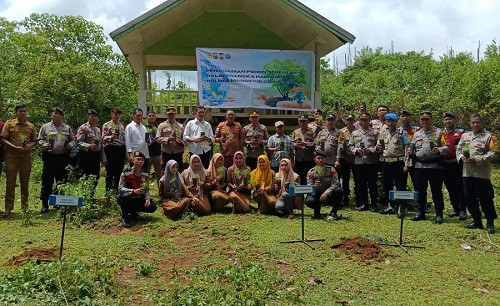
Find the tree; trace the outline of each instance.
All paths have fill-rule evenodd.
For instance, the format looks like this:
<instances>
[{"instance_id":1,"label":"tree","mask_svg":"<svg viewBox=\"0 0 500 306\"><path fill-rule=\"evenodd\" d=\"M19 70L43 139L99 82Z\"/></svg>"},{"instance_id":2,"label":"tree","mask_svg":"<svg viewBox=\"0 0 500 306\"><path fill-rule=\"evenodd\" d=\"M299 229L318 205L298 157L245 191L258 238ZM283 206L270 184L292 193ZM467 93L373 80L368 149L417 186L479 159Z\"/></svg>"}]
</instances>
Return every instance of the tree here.
<instances>
[{"instance_id":1,"label":"tree","mask_svg":"<svg viewBox=\"0 0 500 306\"><path fill-rule=\"evenodd\" d=\"M292 88L300 86L304 86L306 82L306 73L305 68L297 64L290 59L282 60L278 59L274 59L273 61L263 66L264 73L262 74L273 84L272 87L276 87L282 96L283 100L289 100L289 94Z\"/></svg>"}]
</instances>

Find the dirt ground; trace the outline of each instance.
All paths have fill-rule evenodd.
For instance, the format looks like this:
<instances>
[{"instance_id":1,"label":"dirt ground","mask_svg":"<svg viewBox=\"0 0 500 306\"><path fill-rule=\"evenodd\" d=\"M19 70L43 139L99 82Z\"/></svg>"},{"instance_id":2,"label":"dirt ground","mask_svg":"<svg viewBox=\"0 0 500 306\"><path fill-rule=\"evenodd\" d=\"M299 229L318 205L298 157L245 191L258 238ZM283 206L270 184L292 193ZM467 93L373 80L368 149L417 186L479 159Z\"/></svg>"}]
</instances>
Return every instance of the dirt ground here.
<instances>
[{"instance_id":1,"label":"dirt ground","mask_svg":"<svg viewBox=\"0 0 500 306\"><path fill-rule=\"evenodd\" d=\"M372 260L373 261L381 262L385 255L379 245L374 241L363 237L359 237L347 238L343 237L345 238L341 238L341 242L331 247L336 248L341 250L348 255L351 259L355 258L361 263L369 264Z\"/></svg>"},{"instance_id":2,"label":"dirt ground","mask_svg":"<svg viewBox=\"0 0 500 306\"><path fill-rule=\"evenodd\" d=\"M36 260L38 262L47 261L51 261L56 260L59 253L59 249L55 248L49 248L51 249L43 248L34 248L36 249L27 250L19 255L15 256L10 260L9 259L8 265L20 265L26 261L32 260Z\"/></svg>"}]
</instances>

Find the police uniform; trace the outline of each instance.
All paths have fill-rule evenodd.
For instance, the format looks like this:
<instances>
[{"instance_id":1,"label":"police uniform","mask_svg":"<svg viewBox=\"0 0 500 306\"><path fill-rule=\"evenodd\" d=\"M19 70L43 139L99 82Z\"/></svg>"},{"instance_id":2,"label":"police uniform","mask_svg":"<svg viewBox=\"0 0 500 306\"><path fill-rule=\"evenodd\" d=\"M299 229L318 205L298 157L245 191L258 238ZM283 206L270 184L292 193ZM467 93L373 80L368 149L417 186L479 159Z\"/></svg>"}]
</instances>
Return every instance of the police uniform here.
<instances>
[{"instance_id":1,"label":"police uniform","mask_svg":"<svg viewBox=\"0 0 500 306\"><path fill-rule=\"evenodd\" d=\"M385 123L378 119L372 119L369 124L370 126L375 132L380 133L381 133L387 130L387 126Z\"/></svg>"},{"instance_id":2,"label":"police uniform","mask_svg":"<svg viewBox=\"0 0 500 306\"><path fill-rule=\"evenodd\" d=\"M126 156L124 132L124 126L120 121L115 124L112 120L105 123L102 127L102 139L104 151L106 158L106 189L111 190L118 190L118 186L121 174L123 170ZM123 113L118 107L113 107L111 112L119 114Z\"/></svg>"},{"instance_id":3,"label":"police uniform","mask_svg":"<svg viewBox=\"0 0 500 306\"><path fill-rule=\"evenodd\" d=\"M484 129L476 135L473 131L463 133L456 149L457 160L461 161L462 157L470 156L476 162L463 163L463 178L465 198L467 207L474 221L467 227L472 228L482 228L481 215L479 208L479 203L487 221L487 228L490 233L494 232L493 220L498 217L494 205L494 190L491 181L491 168L490 164L499 154L499 150L497 138L490 132Z\"/></svg>"},{"instance_id":4,"label":"police uniform","mask_svg":"<svg viewBox=\"0 0 500 306\"><path fill-rule=\"evenodd\" d=\"M342 181L342 186L344 193L343 202L344 206L349 204L350 188L350 175L352 171L353 178L355 181L354 161L355 158L354 155L348 148L349 139L351 135L351 131L349 131L347 127L340 129L339 134L337 141L338 142L337 153L337 158L340 164L340 174Z\"/></svg>"},{"instance_id":5,"label":"police uniform","mask_svg":"<svg viewBox=\"0 0 500 306\"><path fill-rule=\"evenodd\" d=\"M397 129L398 133L406 132L407 135L410 143L412 141L414 133L418 131L421 128L416 125L410 124L411 125L405 127L400 125ZM410 177L413 185L415 185L414 167L414 163L412 159L412 157L407 156L406 159L410 162L405 165L409 168L408 172Z\"/></svg>"},{"instance_id":6,"label":"police uniform","mask_svg":"<svg viewBox=\"0 0 500 306\"><path fill-rule=\"evenodd\" d=\"M295 171L300 177L302 185L305 185L307 181L306 177L309 170L315 166L314 157L315 148L314 143L314 131L308 127L305 131L299 128L292 132L292 141L294 152ZM309 120L306 115L302 115L299 117L299 121ZM306 143L306 145L304 146L299 145L299 142Z\"/></svg>"},{"instance_id":7,"label":"police uniform","mask_svg":"<svg viewBox=\"0 0 500 306\"><path fill-rule=\"evenodd\" d=\"M264 147L266 143L269 136L267 129L265 125L259 123L256 127L251 124L246 125L243 129L243 133L245 138L244 143L246 147L246 158L245 162L252 170L257 168L257 164L258 156L265 154ZM259 145L252 145L251 143L253 139L261 140L263 143ZM260 115L255 111L250 114L250 117L255 117Z\"/></svg>"},{"instance_id":8,"label":"police uniform","mask_svg":"<svg viewBox=\"0 0 500 306\"><path fill-rule=\"evenodd\" d=\"M338 144L339 130L334 127L331 131L326 128L321 130L317 135L315 139L316 145L316 150L320 150L326 153L326 164L331 166L335 166L334 165L337 159Z\"/></svg>"},{"instance_id":9,"label":"police uniform","mask_svg":"<svg viewBox=\"0 0 500 306\"><path fill-rule=\"evenodd\" d=\"M84 175L94 175L99 179L100 162L104 160L104 156L102 150L102 142L101 133L100 129L96 126L92 127L87 121L79 127L76 138L77 142L80 152L80 156L79 165L80 173ZM97 145L97 150L94 151L90 150L90 146L93 144ZM97 112L94 110L89 110L88 115L97 115Z\"/></svg>"},{"instance_id":10,"label":"police uniform","mask_svg":"<svg viewBox=\"0 0 500 306\"><path fill-rule=\"evenodd\" d=\"M171 123L167 120L159 124L156 136L156 141L161 143L162 159L162 171L164 171L167 162L172 159L176 161L179 166L179 169L182 173L183 167L183 155L185 147L185 143L182 138L183 133L184 129L183 125L176 121L173 123ZM169 138L173 136L177 137L175 141L170 141ZM170 112L175 113L175 111L170 111L166 113L169 114Z\"/></svg>"},{"instance_id":11,"label":"police uniform","mask_svg":"<svg viewBox=\"0 0 500 306\"><path fill-rule=\"evenodd\" d=\"M425 220L425 213L427 197L427 185L430 185L436 212L436 223L443 223L443 217L444 203L442 189L443 180L442 167L442 157L448 150L448 140L440 128L432 127L428 130L421 129L415 133L411 142L411 156L414 156L415 168L415 188L419 195L418 199L419 209L418 214L411 219L415 221ZM420 118L432 118L431 112L422 112ZM439 154L433 153L433 148L439 149ZM407 163L410 163L408 158Z\"/></svg>"}]
</instances>

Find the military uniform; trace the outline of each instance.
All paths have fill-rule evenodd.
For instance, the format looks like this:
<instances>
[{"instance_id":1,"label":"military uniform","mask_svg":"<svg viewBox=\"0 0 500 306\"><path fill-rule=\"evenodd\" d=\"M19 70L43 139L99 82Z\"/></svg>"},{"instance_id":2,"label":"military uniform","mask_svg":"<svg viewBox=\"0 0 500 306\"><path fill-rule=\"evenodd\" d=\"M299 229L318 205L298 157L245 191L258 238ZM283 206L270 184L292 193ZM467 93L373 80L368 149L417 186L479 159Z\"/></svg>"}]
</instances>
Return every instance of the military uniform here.
<instances>
[{"instance_id":1,"label":"military uniform","mask_svg":"<svg viewBox=\"0 0 500 306\"><path fill-rule=\"evenodd\" d=\"M164 170L165 166L170 159L175 160L179 166L179 170L182 172L183 166L183 155L185 147L185 143L182 138L184 128L182 124L181 124L176 121L173 123L169 123L167 120L159 124L156 136L156 141L161 143L162 159L162 169ZM170 141L169 138L173 136L177 137L175 141Z\"/></svg>"},{"instance_id":2,"label":"military uniform","mask_svg":"<svg viewBox=\"0 0 500 306\"><path fill-rule=\"evenodd\" d=\"M292 136L292 142L294 149L294 153L295 171L300 177L302 185L306 184L306 176L309 170L315 166L314 157L315 148L314 143L314 131L308 127L306 130L301 130L300 128L293 131ZM299 146L298 143L299 140L306 143L306 146Z\"/></svg>"},{"instance_id":3,"label":"military uniform","mask_svg":"<svg viewBox=\"0 0 500 306\"><path fill-rule=\"evenodd\" d=\"M86 175L94 175L99 178L100 162L104 160L104 156L102 150L102 142L100 129L97 127L93 127L87 122L80 126L77 132L77 144L80 150L80 157L79 166L81 174ZM94 151L90 150L90 146L93 144L97 145L97 150Z\"/></svg>"},{"instance_id":4,"label":"military uniform","mask_svg":"<svg viewBox=\"0 0 500 306\"><path fill-rule=\"evenodd\" d=\"M360 210L368 210L368 194L367 185L370 192L371 210L375 212L377 205L378 192L377 185L377 174L378 160L376 152L376 146L378 135L373 129L369 128L366 130L359 129L352 132L349 141L348 147L351 153L355 155L354 159L356 176L355 178L356 204ZM367 148L371 153L367 155L358 153L356 149Z\"/></svg>"},{"instance_id":5,"label":"military uniform","mask_svg":"<svg viewBox=\"0 0 500 306\"><path fill-rule=\"evenodd\" d=\"M115 123L112 121L107 121L102 127L102 140L104 149L104 153L106 157L106 189L118 191L118 186L121 174L123 170L126 156L124 132L124 127L121 122Z\"/></svg>"},{"instance_id":6,"label":"military uniform","mask_svg":"<svg viewBox=\"0 0 500 306\"><path fill-rule=\"evenodd\" d=\"M342 181L342 186L344 193L343 204L347 206L349 202L350 190L350 175L352 171L354 181L356 179L356 175L354 169L354 155L348 148L349 139L352 133L346 127L339 130L337 153L337 159L340 164L340 174Z\"/></svg>"},{"instance_id":7,"label":"military uniform","mask_svg":"<svg viewBox=\"0 0 500 306\"><path fill-rule=\"evenodd\" d=\"M490 132L483 129L480 133L475 134L471 131L463 134L456 148L457 161L461 161L462 157L469 155L476 162L463 163L463 178L465 198L467 207L474 221L475 227L482 227L480 210L478 200L481 204L481 208L488 222L488 229L494 231L493 220L498 217L494 205L494 190L491 181L491 168L490 164L499 154L499 150L497 138Z\"/></svg>"},{"instance_id":8,"label":"military uniform","mask_svg":"<svg viewBox=\"0 0 500 306\"><path fill-rule=\"evenodd\" d=\"M444 207L444 203L442 189L443 178L442 169L442 155L448 151L448 140L440 128L432 127L428 130L421 129L415 133L411 142L411 156L414 156L415 168L415 188L419 195L419 214L412 219L416 221L425 219L425 211L427 199L427 185L429 184L431 188L432 196L435 206L437 219L442 217ZM440 154L432 153L434 147L438 148ZM408 166L410 162L408 158L407 162Z\"/></svg>"},{"instance_id":9,"label":"military uniform","mask_svg":"<svg viewBox=\"0 0 500 306\"><path fill-rule=\"evenodd\" d=\"M259 123L255 128L252 124L246 125L243 129L243 133L245 138L244 143L246 147L246 158L245 162L252 170L256 169L258 156L265 154L264 147L269 136L267 129L265 125ZM260 145L252 145L251 142L254 139L262 140L264 142Z\"/></svg>"},{"instance_id":10,"label":"military uniform","mask_svg":"<svg viewBox=\"0 0 500 306\"><path fill-rule=\"evenodd\" d=\"M453 208L453 212L450 216L455 216L460 214L460 219L465 219L466 217L465 213L466 207L463 195L462 168L462 163L456 161L456 146L465 130L464 128L456 127L450 130L444 127L443 132L449 143L449 151L443 155L443 181L449 194L451 204Z\"/></svg>"},{"instance_id":11,"label":"military uniform","mask_svg":"<svg viewBox=\"0 0 500 306\"><path fill-rule=\"evenodd\" d=\"M311 194L307 196L305 202L307 206L314 209L314 216L319 218L322 204L319 199L324 192L328 192L328 196L326 200L323 204L327 204L332 203L332 209L330 213L331 216L336 215L342 200L343 191L340 186L337 173L332 166L325 165L322 169L318 166L314 167L307 172L307 185L315 185L315 182L319 180L321 183L321 187L316 189L315 194Z\"/></svg>"},{"instance_id":12,"label":"military uniform","mask_svg":"<svg viewBox=\"0 0 500 306\"><path fill-rule=\"evenodd\" d=\"M326 154L326 159L325 163L328 165L333 166L337 160L339 130L335 128L329 130L326 128L320 131L317 135L315 139L316 146L316 150L323 150Z\"/></svg>"}]
</instances>

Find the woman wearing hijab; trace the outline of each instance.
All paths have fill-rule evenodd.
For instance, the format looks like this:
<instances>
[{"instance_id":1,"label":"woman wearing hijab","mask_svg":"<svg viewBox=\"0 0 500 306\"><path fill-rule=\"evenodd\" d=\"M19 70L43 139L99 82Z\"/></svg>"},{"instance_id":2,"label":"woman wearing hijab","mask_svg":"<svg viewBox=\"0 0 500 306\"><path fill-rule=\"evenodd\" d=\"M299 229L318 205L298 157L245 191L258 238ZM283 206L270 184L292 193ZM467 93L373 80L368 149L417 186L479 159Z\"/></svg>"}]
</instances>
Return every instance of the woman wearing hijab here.
<instances>
[{"instance_id":1,"label":"woman wearing hijab","mask_svg":"<svg viewBox=\"0 0 500 306\"><path fill-rule=\"evenodd\" d=\"M229 196L226 190L227 188L227 170L224 166L224 157L221 153L217 153L213 155L208 168L205 185L205 190L207 191L212 210L217 211L222 210L225 206L229 204Z\"/></svg>"},{"instance_id":2,"label":"woman wearing hijab","mask_svg":"<svg viewBox=\"0 0 500 306\"><path fill-rule=\"evenodd\" d=\"M207 215L211 213L211 209L207 194L204 191L204 187L206 180L206 171L203 167L201 159L198 154L193 154L190 158L189 167L183 171L181 175L188 189L194 197L191 199L192 209L197 215Z\"/></svg>"},{"instance_id":3,"label":"woman wearing hijab","mask_svg":"<svg viewBox=\"0 0 500 306\"><path fill-rule=\"evenodd\" d=\"M257 168L251 172L250 178L252 182L252 187L255 188L253 196L258 205L259 212L262 214L269 214L273 213L275 209L276 200L276 193L274 187L275 173L271 170L270 165L269 158L265 155L259 155L257 163Z\"/></svg>"},{"instance_id":4,"label":"woman wearing hijab","mask_svg":"<svg viewBox=\"0 0 500 306\"><path fill-rule=\"evenodd\" d=\"M172 219L177 219L188 211L191 206L191 199L193 196L184 183L183 179L178 171L179 167L178 163L174 160L169 160L165 167L164 173L159 182L159 194L162 199L163 212L166 217Z\"/></svg>"},{"instance_id":5,"label":"woman wearing hijab","mask_svg":"<svg viewBox=\"0 0 500 306\"><path fill-rule=\"evenodd\" d=\"M300 179L299 175L295 173L292 169L292 165L290 160L286 158L281 160L279 167L279 171L276 177L276 182L275 189L277 192L277 200L275 208L278 213L284 214L288 214L288 218L291 219L295 216L293 212L293 208L301 208L303 204L303 197L300 195L290 195L288 192L288 187L291 185L300 185Z\"/></svg>"},{"instance_id":6,"label":"woman wearing hijab","mask_svg":"<svg viewBox=\"0 0 500 306\"><path fill-rule=\"evenodd\" d=\"M245 157L243 151L239 151L234 154L233 161L233 165L228 169L227 174L227 181L230 192L229 193L229 200L233 205L233 213L247 213L252 212L253 209L250 204L251 187L249 183L250 175L250 169L245 163Z\"/></svg>"}]
</instances>

